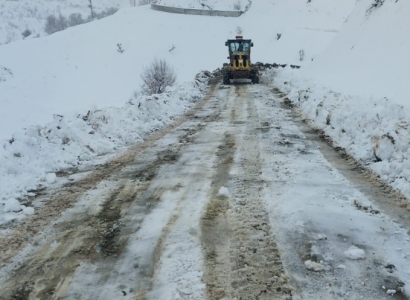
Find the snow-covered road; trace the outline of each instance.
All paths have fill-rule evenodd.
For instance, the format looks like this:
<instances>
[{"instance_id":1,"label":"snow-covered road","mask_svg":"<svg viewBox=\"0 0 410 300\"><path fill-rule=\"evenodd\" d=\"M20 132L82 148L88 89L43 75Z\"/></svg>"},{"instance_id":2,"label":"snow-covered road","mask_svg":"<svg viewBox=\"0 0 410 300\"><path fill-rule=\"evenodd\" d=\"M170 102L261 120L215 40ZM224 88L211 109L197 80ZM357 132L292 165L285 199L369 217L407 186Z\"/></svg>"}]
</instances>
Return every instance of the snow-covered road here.
<instances>
[{"instance_id":1,"label":"snow-covered road","mask_svg":"<svg viewBox=\"0 0 410 300\"><path fill-rule=\"evenodd\" d=\"M410 224L407 212L401 208L392 191L328 145L288 108L280 91L267 85L238 84L227 86L214 83L203 101L169 127L155 133L148 139L102 167L79 174L67 174L66 183L57 189L46 191L34 201L48 203L35 211L36 215L9 224L10 235L1 238L0 299L279 299L406 299L410 296L406 289L410 282Z\"/></svg>"}]
</instances>

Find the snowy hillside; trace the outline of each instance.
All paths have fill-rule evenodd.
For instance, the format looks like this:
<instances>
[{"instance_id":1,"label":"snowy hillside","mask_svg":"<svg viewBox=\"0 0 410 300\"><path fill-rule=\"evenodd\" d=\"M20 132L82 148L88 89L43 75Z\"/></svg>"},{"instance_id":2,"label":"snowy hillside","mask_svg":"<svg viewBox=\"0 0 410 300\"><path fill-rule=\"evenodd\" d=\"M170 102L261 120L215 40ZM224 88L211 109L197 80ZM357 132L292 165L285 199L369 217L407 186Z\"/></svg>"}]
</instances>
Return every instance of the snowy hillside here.
<instances>
[{"instance_id":1,"label":"snowy hillside","mask_svg":"<svg viewBox=\"0 0 410 300\"><path fill-rule=\"evenodd\" d=\"M33 38L46 35L44 31L44 27L46 19L49 15L57 15L60 13L64 16L68 17L71 13L80 13L84 19L90 15L90 10L88 6L88 1L82 0L60 0L56 1L38 0L0 0L0 45L24 39L22 34L25 30L29 30L31 34L28 38ZM110 7L129 7L131 3L127 0L99 0L93 2L94 11L98 13Z\"/></svg>"},{"instance_id":2,"label":"snowy hillside","mask_svg":"<svg viewBox=\"0 0 410 300\"><path fill-rule=\"evenodd\" d=\"M408 17L410 13L410 1L385 0L383 6L372 8L373 0L365 1L358 1L354 10L335 39L323 55L318 56L314 64L306 71L306 75L327 85L331 86L338 91L350 94L371 95L388 98L391 102L410 107L407 97L410 92L410 86L408 82L408 77L410 65L410 40L408 36L409 24Z\"/></svg>"},{"instance_id":3,"label":"snowy hillside","mask_svg":"<svg viewBox=\"0 0 410 300\"><path fill-rule=\"evenodd\" d=\"M251 0L158 0L155 4L161 5L175 7L197 9L215 10L236 11L243 11L247 6L251 4Z\"/></svg>"},{"instance_id":4,"label":"snowy hillside","mask_svg":"<svg viewBox=\"0 0 410 300\"><path fill-rule=\"evenodd\" d=\"M176 68L179 82L191 80L199 70L206 69L212 70L221 66L226 60L225 40L234 36L239 28L245 36L253 39L255 43L253 61L304 64L299 59L299 51L303 49L307 60L322 51L335 35L342 22L353 6L354 1L317 1L307 5L304 0L291 1L279 1L274 5L266 0L253 1L253 5L248 12L239 18L229 18L184 16L153 11L147 6L122 9L113 16L68 29L40 39L33 39L20 43L13 43L0 47L0 65L3 81L0 86L1 119L0 140L9 139L17 129L34 124L44 123L51 119L52 114L62 114L67 111L85 111L92 107L100 108L109 105L122 105L139 87L141 69L156 57L166 58ZM30 108L30 113L22 111L16 112L15 107ZM125 52L119 54L117 44L121 44ZM277 41L277 33L281 33L281 38Z\"/></svg>"},{"instance_id":5,"label":"snowy hillside","mask_svg":"<svg viewBox=\"0 0 410 300\"><path fill-rule=\"evenodd\" d=\"M335 1L319 0L308 3L304 0L270 2L263 0L254 0L248 12L238 18L226 18L170 14L151 10L149 6L125 7L112 16L36 39L31 39L0 46L0 139L2 143L0 164L4 166L1 170L2 199L24 196L39 183L48 185L47 176L63 167L86 165L101 154L112 152L149 132L149 126L161 127L172 119L165 107L157 113L153 112L141 118L132 113L125 113L130 106L126 104L140 88L142 70L155 58L165 58L175 69L178 76L178 84L184 88L169 97L189 101L197 99L198 90L185 91L186 86L201 69L214 70L226 62L227 50L224 45L225 40L234 36L240 31L247 38L254 40L253 61L306 64L329 44L355 4L354 0L339 0ZM88 113L107 122L102 132L96 132L102 139L86 142L90 132L94 131L93 126L81 123ZM119 133L119 121L130 125L126 128L137 128L136 134ZM190 104L180 102L172 111L172 115L183 112ZM112 116L116 108L124 107L124 113L119 113L123 122ZM300 50L305 52L305 60L300 60ZM52 151L52 157L45 154L44 149ZM123 48L123 53L118 52L118 43ZM54 132L54 126L60 131Z\"/></svg>"}]
</instances>

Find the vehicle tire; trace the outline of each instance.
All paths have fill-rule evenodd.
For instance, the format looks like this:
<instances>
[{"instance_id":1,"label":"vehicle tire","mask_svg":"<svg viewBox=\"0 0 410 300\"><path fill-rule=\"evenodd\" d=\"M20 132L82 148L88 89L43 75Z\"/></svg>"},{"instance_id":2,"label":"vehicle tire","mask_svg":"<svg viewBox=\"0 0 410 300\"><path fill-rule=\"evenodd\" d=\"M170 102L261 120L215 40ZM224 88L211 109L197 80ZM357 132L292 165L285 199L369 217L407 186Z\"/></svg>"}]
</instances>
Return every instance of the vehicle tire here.
<instances>
[{"instance_id":1,"label":"vehicle tire","mask_svg":"<svg viewBox=\"0 0 410 300\"><path fill-rule=\"evenodd\" d=\"M225 76L224 74L223 80L223 84L227 85L231 84L230 83L229 75L227 73Z\"/></svg>"}]
</instances>

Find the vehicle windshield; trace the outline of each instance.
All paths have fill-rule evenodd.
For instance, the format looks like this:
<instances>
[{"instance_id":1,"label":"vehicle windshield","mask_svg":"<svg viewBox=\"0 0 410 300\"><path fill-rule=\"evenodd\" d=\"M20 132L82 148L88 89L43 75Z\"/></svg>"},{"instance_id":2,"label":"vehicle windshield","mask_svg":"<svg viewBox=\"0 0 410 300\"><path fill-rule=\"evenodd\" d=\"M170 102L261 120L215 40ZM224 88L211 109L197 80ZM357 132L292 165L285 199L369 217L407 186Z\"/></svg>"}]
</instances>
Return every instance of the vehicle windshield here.
<instances>
[{"instance_id":1,"label":"vehicle windshield","mask_svg":"<svg viewBox=\"0 0 410 300\"><path fill-rule=\"evenodd\" d=\"M238 40L239 41L234 41L230 43L230 51L233 52L249 52L250 46L250 42L246 41L242 41Z\"/></svg>"}]
</instances>

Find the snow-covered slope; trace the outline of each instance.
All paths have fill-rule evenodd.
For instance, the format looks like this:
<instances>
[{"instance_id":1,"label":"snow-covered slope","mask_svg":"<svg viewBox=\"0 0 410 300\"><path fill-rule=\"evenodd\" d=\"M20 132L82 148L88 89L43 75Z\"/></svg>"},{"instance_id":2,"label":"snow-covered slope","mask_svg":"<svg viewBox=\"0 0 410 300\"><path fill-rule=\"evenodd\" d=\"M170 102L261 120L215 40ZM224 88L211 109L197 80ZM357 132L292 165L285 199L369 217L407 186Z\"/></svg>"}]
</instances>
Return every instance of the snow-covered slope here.
<instances>
[{"instance_id":1,"label":"snow-covered slope","mask_svg":"<svg viewBox=\"0 0 410 300\"><path fill-rule=\"evenodd\" d=\"M368 11L375 0L357 1L356 7L339 33L326 51L316 59L310 68L306 69L306 74L314 79L334 88L338 91L350 94L371 95L388 98L395 103L410 107L410 103L407 98L410 91L410 86L407 81L410 67L410 39L408 38L410 7L410 1L385 0L383 5Z\"/></svg>"},{"instance_id":2,"label":"snow-covered slope","mask_svg":"<svg viewBox=\"0 0 410 300\"><path fill-rule=\"evenodd\" d=\"M269 2L262 0L255 0L250 10L239 18L226 18L195 16L189 16L152 11L148 6L122 9L113 16L59 32L47 37L8 44L0 47L0 68L6 68L10 73L3 70L0 76L6 80L0 83L0 103L2 107L0 114L0 140L10 139L15 131L21 128L50 121L53 114L63 114L68 111L77 111L82 113L90 108L99 108L110 105L122 105L134 91L139 89L141 70L155 57L167 59L176 68L180 82L192 79L200 69L214 69L221 66L226 60L225 40L234 36L240 26L243 36L254 39L253 61L275 62L300 64L299 51L303 48L307 60L321 51L330 41L352 7L354 0L318 1L308 4L303 0ZM117 51L117 43L126 51L121 54ZM281 39L277 40L277 33L282 33ZM174 50L168 51L174 46Z\"/></svg>"},{"instance_id":3,"label":"snow-covered slope","mask_svg":"<svg viewBox=\"0 0 410 300\"><path fill-rule=\"evenodd\" d=\"M249 0L158 0L155 4L166 6L185 8L196 9L216 10L235 11L242 11L252 2Z\"/></svg>"},{"instance_id":4,"label":"snow-covered slope","mask_svg":"<svg viewBox=\"0 0 410 300\"><path fill-rule=\"evenodd\" d=\"M88 6L89 2L84 0L58 0L54 1L42 0L0 0L0 45L24 39L22 33L26 30L30 30L31 34L28 39L46 35L44 28L46 18L50 15L57 15L60 13L64 16L68 17L71 13L80 13L84 19L90 15L90 10ZM110 7L129 7L131 3L127 0L99 0L93 2L94 11L98 13Z\"/></svg>"}]
</instances>

